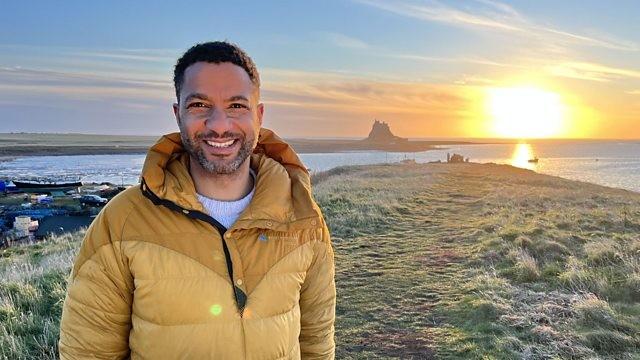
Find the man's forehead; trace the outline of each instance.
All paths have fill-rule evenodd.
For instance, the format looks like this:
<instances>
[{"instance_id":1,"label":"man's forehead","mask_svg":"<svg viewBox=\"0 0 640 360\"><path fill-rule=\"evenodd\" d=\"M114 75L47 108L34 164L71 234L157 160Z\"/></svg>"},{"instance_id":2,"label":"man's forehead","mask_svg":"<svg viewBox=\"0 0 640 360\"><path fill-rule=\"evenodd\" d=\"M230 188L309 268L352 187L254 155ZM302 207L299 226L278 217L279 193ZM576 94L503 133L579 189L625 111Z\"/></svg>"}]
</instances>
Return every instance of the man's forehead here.
<instances>
[{"instance_id":1,"label":"man's forehead","mask_svg":"<svg viewBox=\"0 0 640 360\"><path fill-rule=\"evenodd\" d=\"M238 91L242 90L249 91L253 90L254 85L246 71L241 67L228 62L220 63L197 62L189 66L185 71L183 83L183 88L191 87L204 88L221 91L226 89Z\"/></svg>"}]
</instances>

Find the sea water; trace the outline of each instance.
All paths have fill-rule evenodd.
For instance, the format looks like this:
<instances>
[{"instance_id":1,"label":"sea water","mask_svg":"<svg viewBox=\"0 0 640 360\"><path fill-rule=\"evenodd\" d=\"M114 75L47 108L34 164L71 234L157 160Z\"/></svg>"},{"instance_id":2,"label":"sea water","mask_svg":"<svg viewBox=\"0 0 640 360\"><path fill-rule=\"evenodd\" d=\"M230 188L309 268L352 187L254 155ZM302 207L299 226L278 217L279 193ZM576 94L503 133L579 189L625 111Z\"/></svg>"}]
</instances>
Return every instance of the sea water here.
<instances>
[{"instance_id":1,"label":"sea water","mask_svg":"<svg viewBox=\"0 0 640 360\"><path fill-rule=\"evenodd\" d=\"M353 152L300 154L302 161L312 172L321 171L344 165L391 163L409 159L422 163L433 161L446 161L447 153L458 153L473 162L485 163L490 162L508 164L529 169L541 173L640 192L640 141L540 141L533 143L511 144L457 145L428 151L413 153L395 153L379 151L361 151ZM74 177L86 182L108 182L116 184L137 184L144 160L144 154L122 155L27 156L0 163L0 179L15 179L39 177L55 178L67 178ZM538 163L528 161L538 157Z\"/></svg>"}]
</instances>

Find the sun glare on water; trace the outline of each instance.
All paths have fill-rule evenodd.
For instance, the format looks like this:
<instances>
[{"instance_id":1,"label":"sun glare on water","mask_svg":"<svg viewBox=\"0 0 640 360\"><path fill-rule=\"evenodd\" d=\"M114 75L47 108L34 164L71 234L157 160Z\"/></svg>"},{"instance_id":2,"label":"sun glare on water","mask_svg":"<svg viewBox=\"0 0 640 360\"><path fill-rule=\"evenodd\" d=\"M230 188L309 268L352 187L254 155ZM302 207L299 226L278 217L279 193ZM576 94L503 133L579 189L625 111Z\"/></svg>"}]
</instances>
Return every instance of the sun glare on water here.
<instances>
[{"instance_id":1,"label":"sun glare on water","mask_svg":"<svg viewBox=\"0 0 640 360\"><path fill-rule=\"evenodd\" d=\"M511 87L509 88L492 88L488 90L487 109L492 120L493 132L495 136L509 138L544 138L560 136L564 130L564 113L565 107L559 94L532 87Z\"/></svg>"},{"instance_id":2,"label":"sun glare on water","mask_svg":"<svg viewBox=\"0 0 640 360\"><path fill-rule=\"evenodd\" d=\"M534 153L533 147L529 144L520 143L515 146L513 153L510 160L510 164L513 166L527 169L532 170L536 170L536 163L531 161L532 160L537 157Z\"/></svg>"}]
</instances>

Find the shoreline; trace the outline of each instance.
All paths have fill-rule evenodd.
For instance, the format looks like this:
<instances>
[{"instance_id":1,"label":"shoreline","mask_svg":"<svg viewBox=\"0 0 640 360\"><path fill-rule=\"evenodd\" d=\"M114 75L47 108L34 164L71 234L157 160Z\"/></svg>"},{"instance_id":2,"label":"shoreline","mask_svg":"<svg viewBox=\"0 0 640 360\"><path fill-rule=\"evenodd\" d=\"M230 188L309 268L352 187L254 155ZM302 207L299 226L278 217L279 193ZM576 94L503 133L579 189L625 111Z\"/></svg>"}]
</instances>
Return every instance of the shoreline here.
<instances>
[{"instance_id":1,"label":"shoreline","mask_svg":"<svg viewBox=\"0 0 640 360\"><path fill-rule=\"evenodd\" d=\"M313 153L331 153L355 151L376 151L399 152L419 152L440 149L436 146L459 145L475 145L484 143L457 141L409 141L405 143L391 144L370 143L359 140L285 140L298 154ZM130 154L146 154L152 145L136 146L102 145L93 146L81 145L12 145L8 146L0 146L0 162L9 161L16 157L31 156L58 156L81 155L107 155Z\"/></svg>"},{"instance_id":2,"label":"shoreline","mask_svg":"<svg viewBox=\"0 0 640 360\"><path fill-rule=\"evenodd\" d=\"M491 143L455 141L410 141L397 144L383 144L369 143L359 140L284 139L299 155L314 154L330 156L337 156L332 154L347 154L353 152L398 152L413 153L433 150L446 151L448 146L461 145L493 144ZM22 145L14 144L3 144L0 140L0 167L4 167L6 163L19 159L29 162L29 156L35 159L39 156L125 155L132 155L145 156L151 144L143 142L136 145L132 142L116 144L112 143L102 143L98 141L96 145L90 145L82 143L61 144L63 143L37 145L32 143ZM582 181L614 188L624 189L640 194L640 189L635 185L620 181L616 178L609 181L594 181L584 176L568 176L564 173L565 179ZM541 172L535 169L535 173L554 175L555 172ZM49 158L49 162L56 162L56 158Z\"/></svg>"},{"instance_id":3,"label":"shoreline","mask_svg":"<svg viewBox=\"0 0 640 360\"><path fill-rule=\"evenodd\" d=\"M310 173L312 184L318 179L322 179L335 174L340 174L344 172L349 173L354 169L360 169L364 167L391 166L448 166L452 167L467 166L471 167L478 166L487 169L511 169L508 171L521 171L530 172L536 175L550 177L562 181L568 181L587 186L599 186L614 191L625 191L636 195L640 195L640 190L638 190L593 182L540 172L533 170L519 167L509 164L490 162L482 163L478 162L458 163L451 163L434 161L430 162L411 162L405 163L400 161L396 162L367 164L357 164L336 166L329 169L315 172L311 171ZM97 186L103 183L107 183L113 186L121 186L116 183L106 182L94 182L83 182L83 186ZM140 185L138 183L123 183L122 185L127 187ZM0 156L0 162L13 160L12 158L6 159Z\"/></svg>"}]
</instances>

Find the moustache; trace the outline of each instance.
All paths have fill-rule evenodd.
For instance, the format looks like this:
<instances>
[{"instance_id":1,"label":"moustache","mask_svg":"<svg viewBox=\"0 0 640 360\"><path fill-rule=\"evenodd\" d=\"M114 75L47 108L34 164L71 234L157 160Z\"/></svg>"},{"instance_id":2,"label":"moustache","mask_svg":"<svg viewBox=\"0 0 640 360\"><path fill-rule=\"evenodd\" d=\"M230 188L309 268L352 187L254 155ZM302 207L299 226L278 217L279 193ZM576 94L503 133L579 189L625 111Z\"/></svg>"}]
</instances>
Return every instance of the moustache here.
<instances>
[{"instance_id":1,"label":"moustache","mask_svg":"<svg viewBox=\"0 0 640 360\"><path fill-rule=\"evenodd\" d=\"M200 140L209 139L223 138L224 139L235 138L242 139L245 137L241 134L228 131L223 132L225 133L219 134L214 131L210 131L206 133L197 133L196 138Z\"/></svg>"}]
</instances>

